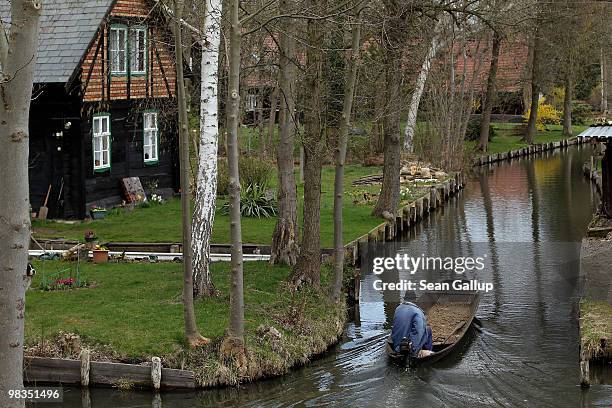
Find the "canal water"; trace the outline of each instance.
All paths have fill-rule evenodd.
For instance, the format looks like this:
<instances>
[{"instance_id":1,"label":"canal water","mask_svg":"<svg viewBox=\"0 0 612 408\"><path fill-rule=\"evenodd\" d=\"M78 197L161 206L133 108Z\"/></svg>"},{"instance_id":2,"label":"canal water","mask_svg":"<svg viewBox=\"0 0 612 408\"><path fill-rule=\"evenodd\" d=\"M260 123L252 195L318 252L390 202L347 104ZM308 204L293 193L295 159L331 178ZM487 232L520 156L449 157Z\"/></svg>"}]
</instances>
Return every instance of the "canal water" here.
<instances>
[{"instance_id":1,"label":"canal water","mask_svg":"<svg viewBox=\"0 0 612 408\"><path fill-rule=\"evenodd\" d=\"M522 407L612 407L612 376L609 369L596 368L598 383L585 392L579 386L578 348L579 244L593 211L595 196L591 186L582 173L582 165L591 153L589 147L574 147L480 169L471 179L464 190L445 207L435 212L402 241L403 250L408 253L432 247L456 254L488 254L487 272L477 278L494 284L494 291L482 295L477 315L479 324L470 329L465 342L455 354L434 366L409 369L391 363L385 353L385 342L394 308L400 302L401 292L381 292L373 289L373 281L381 277L368 273L362 275L360 301L353 311L342 341L324 357L281 378L235 388L185 393L163 393L157 401L148 393L95 389L91 391L91 407L197 407L212 406L235 407L280 407L303 406L468 407L491 406ZM82 407L80 390L66 389L64 407ZM403 273L394 272L382 278L391 281L406 278Z\"/></svg>"}]
</instances>

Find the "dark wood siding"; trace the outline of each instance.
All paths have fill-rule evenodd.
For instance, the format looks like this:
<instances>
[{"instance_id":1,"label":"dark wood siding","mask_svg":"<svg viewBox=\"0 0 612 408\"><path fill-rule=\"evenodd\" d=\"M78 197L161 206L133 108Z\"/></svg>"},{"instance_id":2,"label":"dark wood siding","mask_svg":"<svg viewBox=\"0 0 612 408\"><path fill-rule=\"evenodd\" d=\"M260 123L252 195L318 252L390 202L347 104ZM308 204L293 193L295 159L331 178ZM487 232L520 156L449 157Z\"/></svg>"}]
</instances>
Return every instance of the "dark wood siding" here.
<instances>
[{"instance_id":1,"label":"dark wood siding","mask_svg":"<svg viewBox=\"0 0 612 408\"><path fill-rule=\"evenodd\" d=\"M83 138L85 145L84 153L85 191L87 208L93 204L108 206L120 203L124 200L121 184L121 179L127 177L139 177L144 188L149 182L157 180L159 189L178 189L178 169L176 123L175 109L168 100L159 101L151 100L139 101L114 101L105 108L97 104L86 104L83 119ZM93 115L102 112L109 112L111 120L111 169L102 173L93 171L92 129L92 119ZM159 162L154 164L145 164L143 154L143 126L142 121L143 113L159 104L163 102L164 108L158 110L159 146Z\"/></svg>"},{"instance_id":2,"label":"dark wood siding","mask_svg":"<svg viewBox=\"0 0 612 408\"><path fill-rule=\"evenodd\" d=\"M48 204L50 211L49 216L56 218L79 218L83 216L84 200L81 187L82 183L81 174L81 143L79 101L77 97L71 96L66 93L62 84L47 84L34 88L35 98L32 102L30 116L30 143L29 166L30 201L33 211L37 211L43 204L50 184L52 188Z\"/></svg>"}]
</instances>

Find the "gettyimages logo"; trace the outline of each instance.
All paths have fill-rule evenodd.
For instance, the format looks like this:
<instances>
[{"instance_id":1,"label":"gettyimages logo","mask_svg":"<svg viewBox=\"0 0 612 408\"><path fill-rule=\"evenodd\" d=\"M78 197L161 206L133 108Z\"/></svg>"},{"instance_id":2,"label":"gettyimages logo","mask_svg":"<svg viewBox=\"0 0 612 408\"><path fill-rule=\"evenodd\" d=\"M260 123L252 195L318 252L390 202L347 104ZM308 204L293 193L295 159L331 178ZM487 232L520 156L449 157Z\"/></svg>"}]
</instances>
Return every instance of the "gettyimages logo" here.
<instances>
[{"instance_id":1,"label":"gettyimages logo","mask_svg":"<svg viewBox=\"0 0 612 408\"><path fill-rule=\"evenodd\" d=\"M462 274L467 271L482 271L485 267L485 262L486 254L480 257L456 257L426 256L424 253L417 257L410 256L406 253L402 254L397 253L394 257L374 257L372 271L376 274L380 274L386 269L395 269L407 271L411 274L415 274L420 270L437 270L452 271L458 274Z\"/></svg>"},{"instance_id":2,"label":"gettyimages logo","mask_svg":"<svg viewBox=\"0 0 612 408\"><path fill-rule=\"evenodd\" d=\"M362 271L371 274L371 285L377 291L479 291L487 293L493 291L495 285L490 281L478 277L487 267L489 255L487 253L453 256L444 254L444 248L434 248L427 252L415 244L417 248L406 248L397 243L369 244L366 250L362 252Z\"/></svg>"}]
</instances>

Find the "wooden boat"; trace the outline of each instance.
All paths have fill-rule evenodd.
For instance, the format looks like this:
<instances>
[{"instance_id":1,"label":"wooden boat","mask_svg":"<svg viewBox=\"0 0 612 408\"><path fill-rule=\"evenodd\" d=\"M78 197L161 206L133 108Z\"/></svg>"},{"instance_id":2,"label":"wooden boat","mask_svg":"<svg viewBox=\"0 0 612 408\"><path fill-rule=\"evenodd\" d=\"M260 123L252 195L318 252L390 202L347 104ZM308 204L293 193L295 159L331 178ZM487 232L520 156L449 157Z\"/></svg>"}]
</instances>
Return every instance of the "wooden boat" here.
<instances>
[{"instance_id":1,"label":"wooden boat","mask_svg":"<svg viewBox=\"0 0 612 408\"><path fill-rule=\"evenodd\" d=\"M389 334L386 346L387 353L393 360L403 363L407 362L411 365L416 365L434 363L449 355L461 342L474 320L480 298L479 291L431 291L423 292L415 302L427 315L428 323L432 327L433 347L433 353L428 356L420 358L410 358L409 348L408 344L402 344L400 353L393 351L393 342Z\"/></svg>"}]
</instances>

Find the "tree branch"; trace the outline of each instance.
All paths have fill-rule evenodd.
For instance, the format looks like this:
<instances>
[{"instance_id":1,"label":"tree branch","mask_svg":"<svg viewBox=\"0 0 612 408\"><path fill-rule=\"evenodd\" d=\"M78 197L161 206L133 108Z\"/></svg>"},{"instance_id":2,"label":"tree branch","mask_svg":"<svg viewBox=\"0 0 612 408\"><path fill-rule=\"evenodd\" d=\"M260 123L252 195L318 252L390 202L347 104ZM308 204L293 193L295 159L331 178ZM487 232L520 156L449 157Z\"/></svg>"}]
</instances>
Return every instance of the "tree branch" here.
<instances>
[{"instance_id":1,"label":"tree branch","mask_svg":"<svg viewBox=\"0 0 612 408\"><path fill-rule=\"evenodd\" d=\"M270 17L253 29L245 32L241 35L245 36L253 33L257 31L278 19L287 18L309 20L323 20L338 16L358 7L362 4L366 2L366 0L359 0L356 4L352 5L350 0L348 0L330 10L328 14L320 16L292 13L281 14Z\"/></svg>"},{"instance_id":2,"label":"tree branch","mask_svg":"<svg viewBox=\"0 0 612 408\"><path fill-rule=\"evenodd\" d=\"M187 22L182 18L181 17L180 22L180 23L189 30L198 35L200 39L204 38L202 31ZM158 0L155 0L156 3L160 5L163 10L171 19L175 19L174 11L162 1Z\"/></svg>"}]
</instances>

